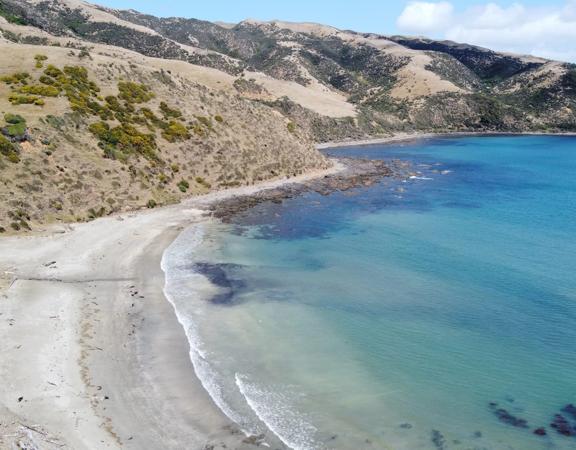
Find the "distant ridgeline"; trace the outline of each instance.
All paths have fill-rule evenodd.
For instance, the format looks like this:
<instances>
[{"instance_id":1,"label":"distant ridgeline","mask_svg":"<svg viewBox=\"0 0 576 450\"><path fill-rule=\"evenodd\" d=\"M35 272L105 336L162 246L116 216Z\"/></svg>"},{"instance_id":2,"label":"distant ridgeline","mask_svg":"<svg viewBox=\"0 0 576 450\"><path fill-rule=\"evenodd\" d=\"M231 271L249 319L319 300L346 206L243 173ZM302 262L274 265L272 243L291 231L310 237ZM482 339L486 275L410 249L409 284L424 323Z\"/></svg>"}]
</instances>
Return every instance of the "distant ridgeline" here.
<instances>
[{"instance_id":1,"label":"distant ridgeline","mask_svg":"<svg viewBox=\"0 0 576 450\"><path fill-rule=\"evenodd\" d=\"M268 105L282 112L318 140L375 135L391 130L463 130L558 131L575 129L576 70L574 65L537 58L504 54L469 45L418 38L392 37L344 31L321 25L247 21L227 27L201 20L178 18L159 18L132 11L120 11L67 0L42 1L42 9L27 1L2 0L1 12L9 21L34 26L56 36L74 37L87 42L119 46L148 56L180 60L221 70L241 80L244 73L261 72L273 78L309 86L319 83L344 95L357 109L357 117L333 120L301 106L297 100L288 95L283 100L266 99ZM4 37L20 42L34 41L34 37L12 32Z\"/></svg>"}]
</instances>

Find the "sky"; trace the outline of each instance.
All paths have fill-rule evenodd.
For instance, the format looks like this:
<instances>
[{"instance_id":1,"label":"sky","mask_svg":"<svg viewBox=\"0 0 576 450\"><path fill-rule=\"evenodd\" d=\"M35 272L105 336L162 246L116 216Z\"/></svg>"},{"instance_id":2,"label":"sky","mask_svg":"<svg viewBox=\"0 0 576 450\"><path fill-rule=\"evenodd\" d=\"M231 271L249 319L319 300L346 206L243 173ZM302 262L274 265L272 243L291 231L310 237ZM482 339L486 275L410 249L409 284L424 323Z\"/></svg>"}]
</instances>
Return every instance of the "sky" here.
<instances>
[{"instance_id":1,"label":"sky","mask_svg":"<svg viewBox=\"0 0 576 450\"><path fill-rule=\"evenodd\" d=\"M197 1L175 0L91 0L96 3L119 9L132 9L159 16L175 16L236 23L244 19L300 21L316 22L334 26L338 28L389 35L396 34L425 36L434 38L451 40L484 46L496 50L535 55L572 62L576 61L576 0L475 1L471 0L412 1L400 0L292 0L288 1L258 0L239 0Z\"/></svg>"}]
</instances>

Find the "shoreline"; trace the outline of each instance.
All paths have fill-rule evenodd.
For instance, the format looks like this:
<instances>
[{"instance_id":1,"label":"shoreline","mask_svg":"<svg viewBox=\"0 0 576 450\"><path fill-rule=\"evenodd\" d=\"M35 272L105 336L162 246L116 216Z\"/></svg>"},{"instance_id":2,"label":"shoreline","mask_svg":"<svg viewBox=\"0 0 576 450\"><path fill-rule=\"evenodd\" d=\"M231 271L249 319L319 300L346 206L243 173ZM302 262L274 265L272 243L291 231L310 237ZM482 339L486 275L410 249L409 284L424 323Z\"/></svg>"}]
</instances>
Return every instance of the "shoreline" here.
<instances>
[{"instance_id":1,"label":"shoreline","mask_svg":"<svg viewBox=\"0 0 576 450\"><path fill-rule=\"evenodd\" d=\"M172 305L164 294L165 277L161 267L162 254L185 227L212 219L207 216L209 204L226 199L251 195L260 191L303 182L339 172L344 168L337 161L332 167L287 179L280 179L191 198L179 204L111 216L86 223L52 227L34 235L2 237L0 243L0 332L3 337L3 362L0 368L0 448L10 448L18 442L43 449L108 449L255 448L256 441L249 439L217 407L198 379L189 356L190 346Z\"/></svg>"},{"instance_id":2,"label":"shoreline","mask_svg":"<svg viewBox=\"0 0 576 450\"><path fill-rule=\"evenodd\" d=\"M395 133L391 135L377 138L371 138L355 140L349 140L319 143L315 145L318 150L325 150L333 148L338 148L358 146L366 146L382 144L386 144L415 141L425 139L459 137L472 137L476 136L480 137L499 136L520 136L524 135L529 136L576 136L576 132L516 132L508 131L504 132L492 131L487 131L483 132L479 131L464 131L460 132L423 132L401 133Z\"/></svg>"},{"instance_id":3,"label":"shoreline","mask_svg":"<svg viewBox=\"0 0 576 450\"><path fill-rule=\"evenodd\" d=\"M345 167L336 161L333 167L292 178L274 180L255 185L214 192L165 207L119 214L84 223L59 226L31 235L1 237L0 242L0 332L3 337L3 362L0 368L0 448L11 448L16 441L47 450L60 449L93 449L95 444L104 449L141 449L222 448L251 449L258 445L257 440L249 439L217 406L196 375L190 357L190 345L172 304L164 294L165 276L160 263L164 252L185 227L206 222L210 206L232 198L250 196L269 190L303 183L343 172ZM513 133L416 133L369 140L319 144L319 149L390 143L445 136L500 135Z\"/></svg>"}]
</instances>

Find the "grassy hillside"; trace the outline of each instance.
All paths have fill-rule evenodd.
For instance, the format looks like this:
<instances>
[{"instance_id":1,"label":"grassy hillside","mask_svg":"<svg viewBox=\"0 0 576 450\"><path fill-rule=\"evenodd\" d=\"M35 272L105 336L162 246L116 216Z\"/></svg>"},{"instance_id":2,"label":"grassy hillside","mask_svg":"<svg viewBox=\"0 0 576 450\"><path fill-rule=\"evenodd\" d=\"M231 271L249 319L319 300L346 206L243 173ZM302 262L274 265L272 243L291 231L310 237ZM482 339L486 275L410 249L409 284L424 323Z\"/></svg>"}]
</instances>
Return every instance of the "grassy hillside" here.
<instances>
[{"instance_id":1,"label":"grassy hillside","mask_svg":"<svg viewBox=\"0 0 576 450\"><path fill-rule=\"evenodd\" d=\"M142 64L66 48L20 45L3 43L0 47L3 63L0 70L0 199L0 232L19 231L47 221L81 221L118 211L173 202L190 195L227 187L238 186L327 166L327 162L297 130L292 129L288 120L263 104L246 101L237 96L211 90L173 71L157 70Z\"/></svg>"}]
</instances>

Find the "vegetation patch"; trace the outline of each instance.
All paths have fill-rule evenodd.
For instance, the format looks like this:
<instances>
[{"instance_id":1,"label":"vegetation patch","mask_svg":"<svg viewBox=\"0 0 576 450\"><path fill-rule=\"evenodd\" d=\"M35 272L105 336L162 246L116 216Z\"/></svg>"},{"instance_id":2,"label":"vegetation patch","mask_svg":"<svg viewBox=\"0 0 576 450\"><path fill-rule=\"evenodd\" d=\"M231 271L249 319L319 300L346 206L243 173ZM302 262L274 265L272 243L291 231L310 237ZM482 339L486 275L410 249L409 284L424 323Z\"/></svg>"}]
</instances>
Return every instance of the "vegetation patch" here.
<instances>
[{"instance_id":1,"label":"vegetation patch","mask_svg":"<svg viewBox=\"0 0 576 450\"><path fill-rule=\"evenodd\" d=\"M177 119L182 117L182 112L179 110L170 108L165 102L161 102L159 107L165 119L173 118Z\"/></svg>"},{"instance_id":2,"label":"vegetation patch","mask_svg":"<svg viewBox=\"0 0 576 450\"><path fill-rule=\"evenodd\" d=\"M0 134L0 154L5 157L11 162L16 163L20 162L19 152L17 147L8 139L4 135Z\"/></svg>"},{"instance_id":3,"label":"vegetation patch","mask_svg":"<svg viewBox=\"0 0 576 450\"><path fill-rule=\"evenodd\" d=\"M43 106L47 98L53 98L63 95L67 98L71 109L80 116L97 116L100 120L89 125L89 130L98 140L105 157L126 163L131 156L140 156L156 162L162 162L157 153L157 131L167 142L174 143L191 139L191 132L181 120L183 115L181 111L162 101L159 106L159 113L163 119L146 106L139 109L134 105L150 102L155 96L154 92L144 84L127 81L118 82L118 96L112 95L102 99L99 86L88 78L88 70L81 66L65 66L61 68L49 64L35 81L28 73L22 72L2 77L0 80L10 86L12 91L8 99L14 105L26 104ZM24 134L26 129L25 120L9 124L10 132L5 134L11 137ZM198 117L198 127L212 129L212 121L206 117ZM36 67L43 66L47 58L43 55L35 55ZM5 143L4 155L16 155ZM195 130L196 134L203 135L205 131ZM119 125L108 122L117 121Z\"/></svg>"},{"instance_id":4,"label":"vegetation patch","mask_svg":"<svg viewBox=\"0 0 576 450\"><path fill-rule=\"evenodd\" d=\"M211 184L208 182L202 177L199 176L195 178L196 183L208 189L212 188L211 187Z\"/></svg>"},{"instance_id":5,"label":"vegetation patch","mask_svg":"<svg viewBox=\"0 0 576 450\"><path fill-rule=\"evenodd\" d=\"M142 84L131 82L119 82L118 85L119 93L119 97L129 103L144 103L149 101L154 98L154 94L148 86Z\"/></svg>"},{"instance_id":6,"label":"vegetation patch","mask_svg":"<svg viewBox=\"0 0 576 450\"><path fill-rule=\"evenodd\" d=\"M16 140L26 140L27 125L26 120L22 116L8 113L4 117L7 124L2 130L2 133L11 139Z\"/></svg>"},{"instance_id":7,"label":"vegetation patch","mask_svg":"<svg viewBox=\"0 0 576 450\"><path fill-rule=\"evenodd\" d=\"M174 121L170 121L167 127L162 131L162 137L167 141L171 143L190 139L191 136L187 128L180 122Z\"/></svg>"},{"instance_id":8,"label":"vegetation patch","mask_svg":"<svg viewBox=\"0 0 576 450\"><path fill-rule=\"evenodd\" d=\"M29 77L30 79L30 74L29 74L25 72L19 72L21 73L17 73L10 75L0 77L0 81L1 81L8 85L23 84L21 85L27 84Z\"/></svg>"},{"instance_id":9,"label":"vegetation patch","mask_svg":"<svg viewBox=\"0 0 576 450\"><path fill-rule=\"evenodd\" d=\"M45 106L45 101L41 98L37 96L31 95L11 94L8 99L13 105L17 105L30 104L40 106Z\"/></svg>"},{"instance_id":10,"label":"vegetation patch","mask_svg":"<svg viewBox=\"0 0 576 450\"><path fill-rule=\"evenodd\" d=\"M4 17L9 23L12 23L18 25L26 25L28 24L27 20L23 17L6 10L4 5L0 2L0 16Z\"/></svg>"},{"instance_id":11,"label":"vegetation patch","mask_svg":"<svg viewBox=\"0 0 576 450\"><path fill-rule=\"evenodd\" d=\"M156 153L157 145L153 134L146 134L141 132L133 126L125 123L112 128L105 122L98 122L90 125L89 129L92 134L100 140L99 145L104 151L106 157L123 161L127 160L128 156L133 155L141 155L148 159L157 161L158 157Z\"/></svg>"},{"instance_id":12,"label":"vegetation patch","mask_svg":"<svg viewBox=\"0 0 576 450\"><path fill-rule=\"evenodd\" d=\"M53 85L26 85L18 88L18 92L22 94L26 94L47 97L57 97L61 92L59 88Z\"/></svg>"},{"instance_id":13,"label":"vegetation patch","mask_svg":"<svg viewBox=\"0 0 576 450\"><path fill-rule=\"evenodd\" d=\"M34 58L36 62L35 67L39 69L43 67L44 63L48 58L47 56L38 54L40 55L35 55L35 57Z\"/></svg>"},{"instance_id":14,"label":"vegetation patch","mask_svg":"<svg viewBox=\"0 0 576 450\"><path fill-rule=\"evenodd\" d=\"M187 180L181 180L177 185L180 191L184 193L188 190L190 186Z\"/></svg>"}]
</instances>

